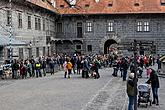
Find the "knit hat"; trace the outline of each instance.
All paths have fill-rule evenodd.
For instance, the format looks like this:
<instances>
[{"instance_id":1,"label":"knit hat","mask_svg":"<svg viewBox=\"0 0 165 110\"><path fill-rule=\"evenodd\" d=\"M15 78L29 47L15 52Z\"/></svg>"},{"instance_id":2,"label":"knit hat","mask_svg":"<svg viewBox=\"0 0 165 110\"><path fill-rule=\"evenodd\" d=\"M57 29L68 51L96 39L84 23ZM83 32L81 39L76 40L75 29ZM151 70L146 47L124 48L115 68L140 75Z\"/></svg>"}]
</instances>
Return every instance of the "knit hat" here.
<instances>
[{"instance_id":1,"label":"knit hat","mask_svg":"<svg viewBox=\"0 0 165 110\"><path fill-rule=\"evenodd\" d=\"M130 79L133 79L134 77L134 73L130 73L129 76Z\"/></svg>"}]
</instances>

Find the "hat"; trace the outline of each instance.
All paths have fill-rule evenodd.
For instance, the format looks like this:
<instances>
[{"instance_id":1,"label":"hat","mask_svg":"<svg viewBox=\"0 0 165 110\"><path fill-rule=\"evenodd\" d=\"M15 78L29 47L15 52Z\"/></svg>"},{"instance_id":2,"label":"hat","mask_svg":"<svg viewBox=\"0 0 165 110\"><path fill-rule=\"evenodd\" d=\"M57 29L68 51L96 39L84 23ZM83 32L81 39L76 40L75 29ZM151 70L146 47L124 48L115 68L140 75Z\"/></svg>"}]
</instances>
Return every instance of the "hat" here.
<instances>
[{"instance_id":1,"label":"hat","mask_svg":"<svg viewBox=\"0 0 165 110\"><path fill-rule=\"evenodd\" d=\"M130 73L129 76L130 79L133 79L134 77L134 73Z\"/></svg>"}]
</instances>

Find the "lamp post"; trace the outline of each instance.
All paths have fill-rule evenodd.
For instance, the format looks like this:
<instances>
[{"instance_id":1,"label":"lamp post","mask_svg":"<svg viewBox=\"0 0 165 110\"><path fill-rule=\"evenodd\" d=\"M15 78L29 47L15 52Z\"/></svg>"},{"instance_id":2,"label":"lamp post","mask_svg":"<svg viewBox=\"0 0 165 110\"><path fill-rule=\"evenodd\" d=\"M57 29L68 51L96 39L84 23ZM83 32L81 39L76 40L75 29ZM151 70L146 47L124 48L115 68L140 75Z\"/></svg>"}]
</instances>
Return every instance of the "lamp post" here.
<instances>
[{"instance_id":1,"label":"lamp post","mask_svg":"<svg viewBox=\"0 0 165 110\"><path fill-rule=\"evenodd\" d=\"M134 45L133 49L134 53L134 75L135 73L134 82L134 89L135 95L134 106L134 110L137 110L137 42L135 39L133 45Z\"/></svg>"},{"instance_id":2,"label":"lamp post","mask_svg":"<svg viewBox=\"0 0 165 110\"><path fill-rule=\"evenodd\" d=\"M12 6L12 0L9 0L9 12L10 10L9 19L9 33L10 31L9 40L10 40L9 43L10 50L9 54L10 58L10 65L12 62L12 46L11 48L12 40L12 8L11 10Z\"/></svg>"},{"instance_id":3,"label":"lamp post","mask_svg":"<svg viewBox=\"0 0 165 110\"><path fill-rule=\"evenodd\" d=\"M29 57L31 60L32 56L32 44L30 40L28 47L29 46L28 48L29 52Z\"/></svg>"},{"instance_id":4,"label":"lamp post","mask_svg":"<svg viewBox=\"0 0 165 110\"><path fill-rule=\"evenodd\" d=\"M48 52L48 56L50 56L50 41L47 45Z\"/></svg>"}]
</instances>

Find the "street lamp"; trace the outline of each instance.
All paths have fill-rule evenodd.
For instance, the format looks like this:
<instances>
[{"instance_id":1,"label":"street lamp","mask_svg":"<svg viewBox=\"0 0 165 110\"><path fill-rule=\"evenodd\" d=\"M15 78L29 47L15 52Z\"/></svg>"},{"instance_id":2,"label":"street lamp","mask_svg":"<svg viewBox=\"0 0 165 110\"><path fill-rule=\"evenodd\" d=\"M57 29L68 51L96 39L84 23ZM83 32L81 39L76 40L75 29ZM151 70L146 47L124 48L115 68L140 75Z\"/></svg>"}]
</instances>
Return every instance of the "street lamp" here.
<instances>
[{"instance_id":1,"label":"street lamp","mask_svg":"<svg viewBox=\"0 0 165 110\"><path fill-rule=\"evenodd\" d=\"M50 56L50 41L47 45L48 52L48 56Z\"/></svg>"},{"instance_id":2,"label":"street lamp","mask_svg":"<svg viewBox=\"0 0 165 110\"><path fill-rule=\"evenodd\" d=\"M32 44L30 40L28 47L29 53L29 58L32 58Z\"/></svg>"},{"instance_id":3,"label":"street lamp","mask_svg":"<svg viewBox=\"0 0 165 110\"><path fill-rule=\"evenodd\" d=\"M133 80L134 80L134 89L135 95L134 106L134 110L137 110L137 42L135 39L133 45L134 45L133 49L134 53L134 72L135 76Z\"/></svg>"},{"instance_id":4,"label":"street lamp","mask_svg":"<svg viewBox=\"0 0 165 110\"><path fill-rule=\"evenodd\" d=\"M11 48L12 40L12 8L11 10L12 6L12 2L13 1L9 0L9 12L10 10L9 19L9 30L10 34L9 37L9 41L10 53L9 51L10 57L10 65L12 62L12 46Z\"/></svg>"}]
</instances>

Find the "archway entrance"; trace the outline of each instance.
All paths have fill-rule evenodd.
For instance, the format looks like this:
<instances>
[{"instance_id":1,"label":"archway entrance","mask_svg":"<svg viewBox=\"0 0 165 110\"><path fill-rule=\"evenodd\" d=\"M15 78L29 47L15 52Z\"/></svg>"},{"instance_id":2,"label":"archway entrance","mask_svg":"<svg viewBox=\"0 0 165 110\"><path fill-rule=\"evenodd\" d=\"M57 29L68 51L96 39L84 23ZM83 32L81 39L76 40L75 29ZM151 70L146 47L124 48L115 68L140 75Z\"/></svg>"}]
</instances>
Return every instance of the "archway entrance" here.
<instances>
[{"instance_id":1,"label":"archway entrance","mask_svg":"<svg viewBox=\"0 0 165 110\"><path fill-rule=\"evenodd\" d=\"M106 41L104 45L104 54L109 54L112 48L110 47L114 44L118 44L117 43L115 40L111 39L110 39Z\"/></svg>"}]
</instances>

